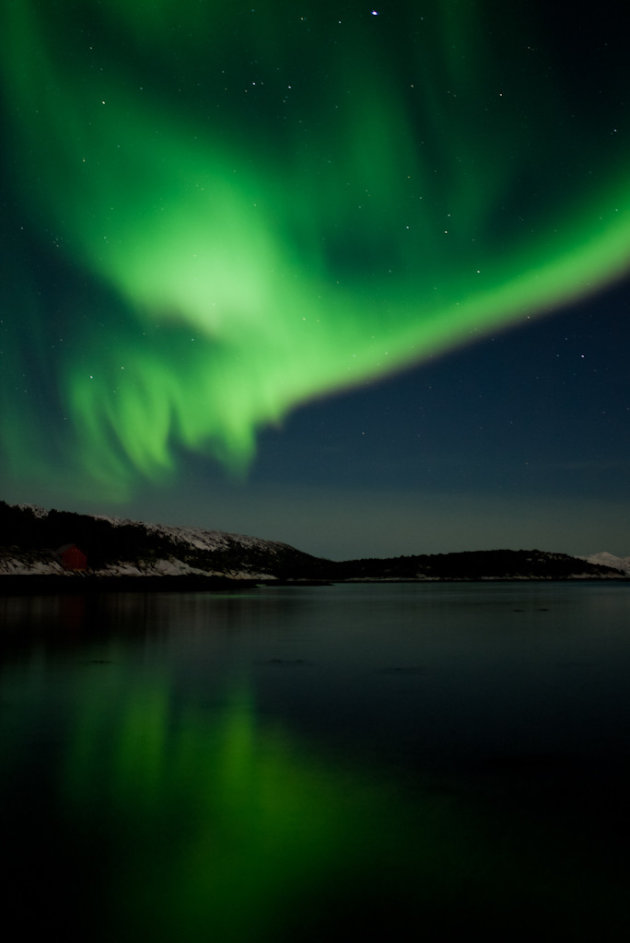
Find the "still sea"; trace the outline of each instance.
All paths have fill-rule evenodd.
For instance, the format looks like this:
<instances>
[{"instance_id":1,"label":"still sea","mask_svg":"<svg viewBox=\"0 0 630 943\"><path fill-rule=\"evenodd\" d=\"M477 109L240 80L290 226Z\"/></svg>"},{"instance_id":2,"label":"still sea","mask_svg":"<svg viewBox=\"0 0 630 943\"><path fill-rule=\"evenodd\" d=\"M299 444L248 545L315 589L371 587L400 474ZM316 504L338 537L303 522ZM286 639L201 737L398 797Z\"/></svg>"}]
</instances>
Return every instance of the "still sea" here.
<instances>
[{"instance_id":1,"label":"still sea","mask_svg":"<svg viewBox=\"0 0 630 943\"><path fill-rule=\"evenodd\" d=\"M224 943L381 939L448 940L483 934L484 940L627 940L630 924L630 582L377 584L262 588L233 593L0 596L0 837L5 874L1 894L5 928L17 919L20 935L92 941L214 941Z\"/></svg>"}]
</instances>

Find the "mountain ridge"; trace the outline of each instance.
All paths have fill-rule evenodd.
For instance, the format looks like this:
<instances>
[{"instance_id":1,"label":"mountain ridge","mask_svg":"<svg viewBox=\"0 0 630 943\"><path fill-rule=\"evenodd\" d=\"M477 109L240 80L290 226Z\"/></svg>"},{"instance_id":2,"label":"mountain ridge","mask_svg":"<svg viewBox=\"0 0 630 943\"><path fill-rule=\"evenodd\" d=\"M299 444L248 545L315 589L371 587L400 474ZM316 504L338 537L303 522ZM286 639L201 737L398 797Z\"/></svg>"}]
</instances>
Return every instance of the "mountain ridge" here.
<instances>
[{"instance_id":1,"label":"mountain ridge","mask_svg":"<svg viewBox=\"0 0 630 943\"><path fill-rule=\"evenodd\" d=\"M333 561L306 553L288 544L240 534L153 523L42 508L35 505L10 505L0 500L0 585L6 586L8 577L21 578L97 580L100 585L150 579L152 585L175 588L177 579L182 587L205 581L244 583L273 582L410 581L540 579L622 579L630 577L630 558L621 558L605 552L587 558L546 551L503 549ZM64 563L62 548L77 547L84 563Z\"/></svg>"},{"instance_id":2,"label":"mountain ridge","mask_svg":"<svg viewBox=\"0 0 630 943\"><path fill-rule=\"evenodd\" d=\"M605 551L579 558L594 564L608 566L621 571L630 576L630 556L621 557Z\"/></svg>"}]
</instances>

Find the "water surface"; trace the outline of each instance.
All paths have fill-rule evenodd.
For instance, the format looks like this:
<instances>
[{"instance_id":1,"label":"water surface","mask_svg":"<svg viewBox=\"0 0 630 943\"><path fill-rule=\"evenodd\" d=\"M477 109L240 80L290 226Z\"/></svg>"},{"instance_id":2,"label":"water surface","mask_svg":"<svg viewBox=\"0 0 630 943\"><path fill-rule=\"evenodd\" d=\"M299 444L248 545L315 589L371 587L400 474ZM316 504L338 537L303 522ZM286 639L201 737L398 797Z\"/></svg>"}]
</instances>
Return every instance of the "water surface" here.
<instances>
[{"instance_id":1,"label":"water surface","mask_svg":"<svg viewBox=\"0 0 630 943\"><path fill-rule=\"evenodd\" d=\"M477 583L473 584L401 584L266 588L237 594L128 594L0 599L2 662L0 721L2 744L1 812L5 861L10 865L4 911L19 917L23 931L78 932L91 940L312 941L333 934L441 939L476 928L492 939L616 939L628 930L627 863L630 724L630 584Z\"/></svg>"}]
</instances>

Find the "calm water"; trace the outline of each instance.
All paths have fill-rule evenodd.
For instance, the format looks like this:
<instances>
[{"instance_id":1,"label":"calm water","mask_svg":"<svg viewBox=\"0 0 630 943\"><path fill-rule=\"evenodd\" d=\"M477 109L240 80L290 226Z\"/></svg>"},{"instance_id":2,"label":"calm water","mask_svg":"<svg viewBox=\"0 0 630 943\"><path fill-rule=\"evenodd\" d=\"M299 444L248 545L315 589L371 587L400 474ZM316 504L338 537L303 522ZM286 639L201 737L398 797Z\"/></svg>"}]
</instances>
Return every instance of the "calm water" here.
<instances>
[{"instance_id":1,"label":"calm water","mask_svg":"<svg viewBox=\"0 0 630 943\"><path fill-rule=\"evenodd\" d=\"M439 940L481 928L486 939L621 939L629 932L628 877L630 747L630 584L501 584L366 585L267 589L241 594L71 596L0 599L2 662L0 701L2 847L8 876L3 885L5 923L12 911L22 928L93 940L277 941L363 938L371 930L381 938Z\"/></svg>"}]
</instances>

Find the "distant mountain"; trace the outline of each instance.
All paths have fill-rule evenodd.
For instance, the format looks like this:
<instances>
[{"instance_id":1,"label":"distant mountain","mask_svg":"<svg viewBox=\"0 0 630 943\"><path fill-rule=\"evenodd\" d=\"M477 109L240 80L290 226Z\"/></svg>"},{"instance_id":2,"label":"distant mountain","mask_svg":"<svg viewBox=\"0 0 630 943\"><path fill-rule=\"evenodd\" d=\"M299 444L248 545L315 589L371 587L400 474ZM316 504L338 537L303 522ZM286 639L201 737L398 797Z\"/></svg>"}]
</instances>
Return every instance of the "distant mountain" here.
<instances>
[{"instance_id":1,"label":"distant mountain","mask_svg":"<svg viewBox=\"0 0 630 943\"><path fill-rule=\"evenodd\" d=\"M340 577L347 580L372 579L411 580L556 579L620 578L624 575L622 571L607 564L591 562L565 554L535 550L500 550L458 552L443 554L407 556L385 559L368 559L349 561L338 564Z\"/></svg>"},{"instance_id":2,"label":"distant mountain","mask_svg":"<svg viewBox=\"0 0 630 943\"><path fill-rule=\"evenodd\" d=\"M586 559L536 550L499 550L365 559L337 562L315 557L283 543L216 531L153 524L39 508L31 505L12 506L0 501L0 584L7 588L9 576L22 583L21 577L30 577L29 587L34 587L33 576L51 586L51 577L80 579L113 586L143 578L143 584L174 588L231 581L245 582L450 580L565 579L621 578L630 575L630 561L604 554Z\"/></svg>"},{"instance_id":3,"label":"distant mountain","mask_svg":"<svg viewBox=\"0 0 630 943\"><path fill-rule=\"evenodd\" d=\"M618 570L630 576L630 556L624 557L620 557L607 552L601 552L596 554L579 558L585 560L590 563L610 567Z\"/></svg>"}]
</instances>

